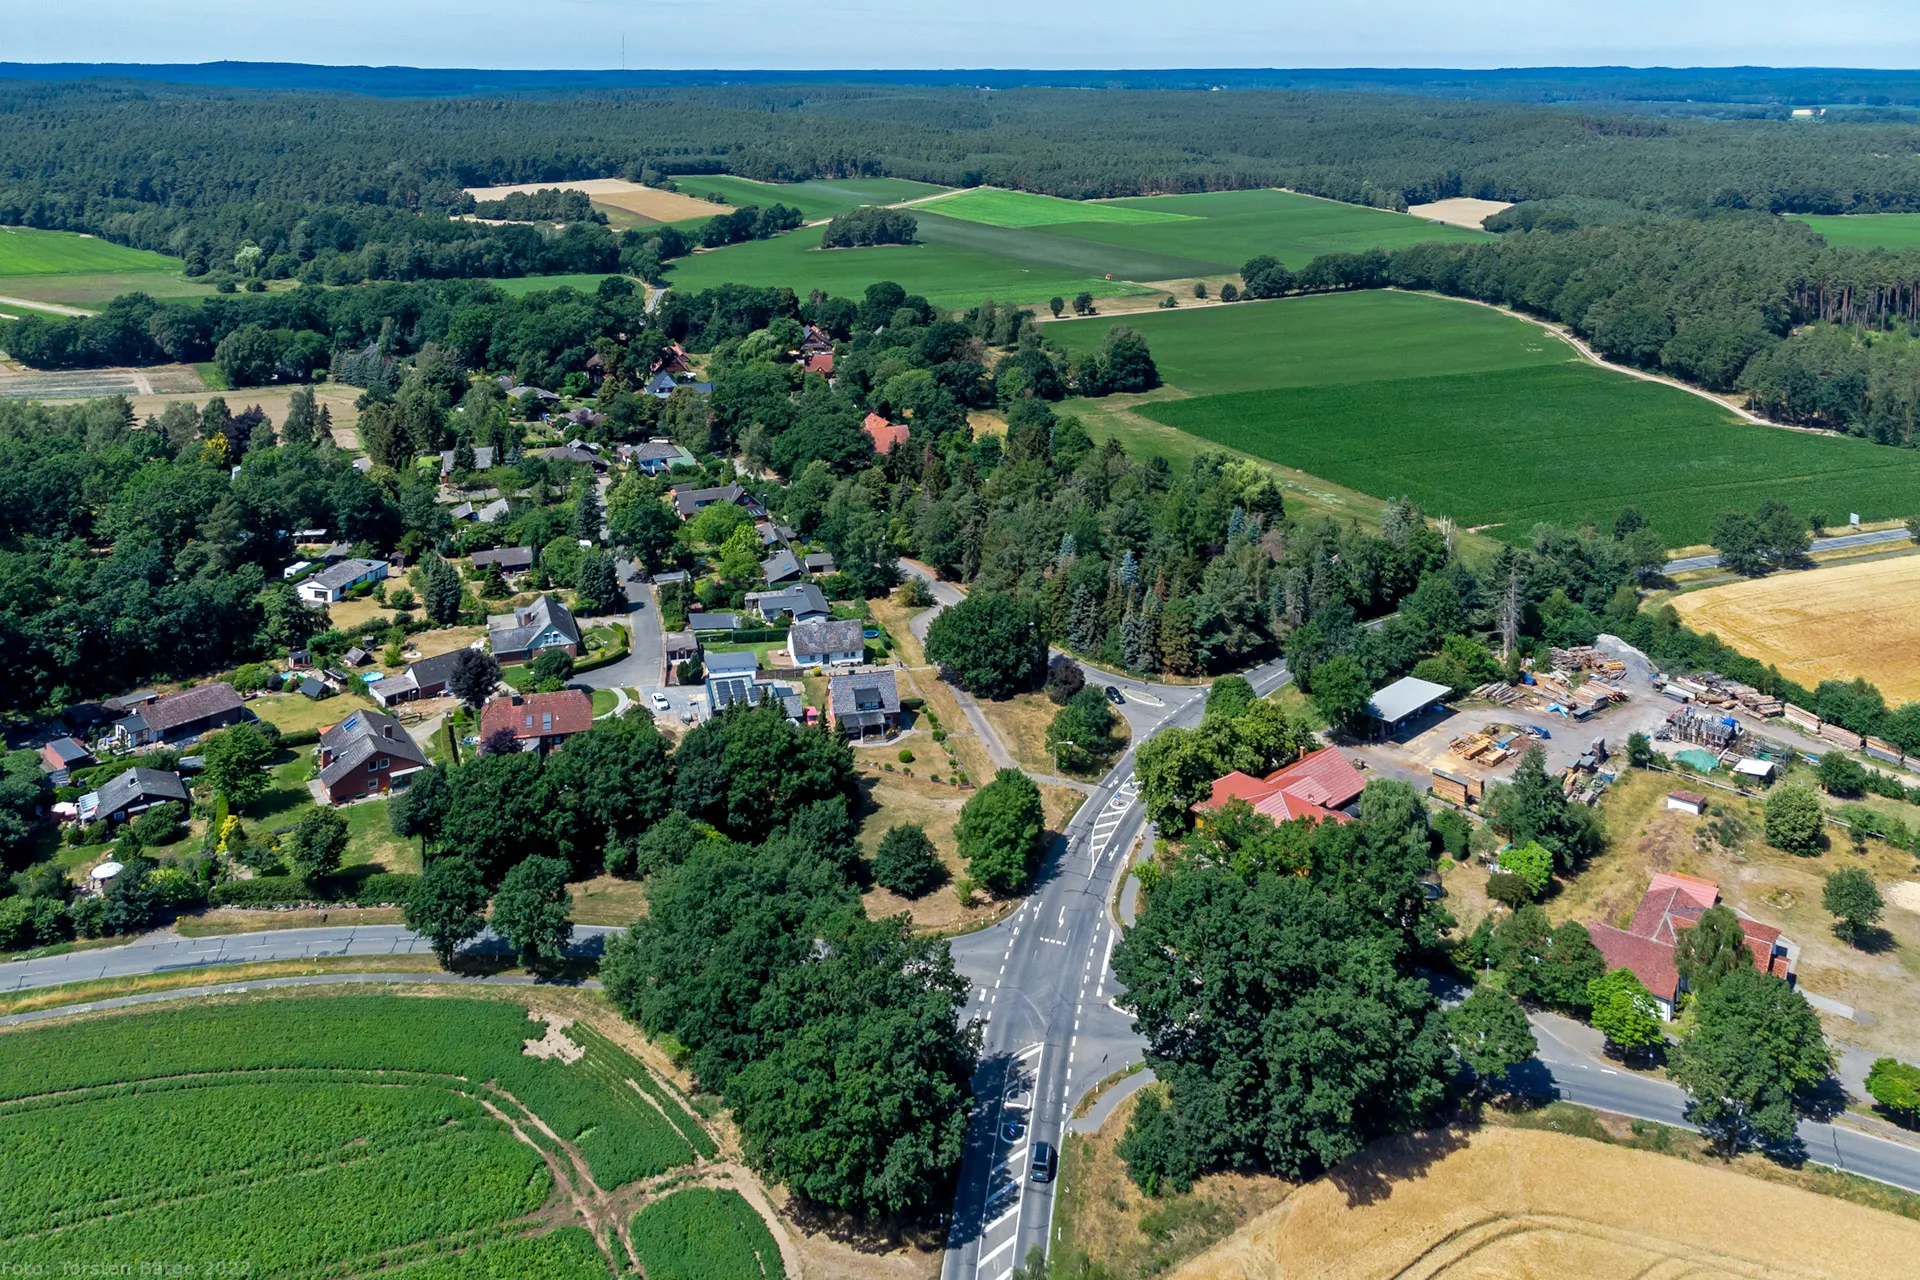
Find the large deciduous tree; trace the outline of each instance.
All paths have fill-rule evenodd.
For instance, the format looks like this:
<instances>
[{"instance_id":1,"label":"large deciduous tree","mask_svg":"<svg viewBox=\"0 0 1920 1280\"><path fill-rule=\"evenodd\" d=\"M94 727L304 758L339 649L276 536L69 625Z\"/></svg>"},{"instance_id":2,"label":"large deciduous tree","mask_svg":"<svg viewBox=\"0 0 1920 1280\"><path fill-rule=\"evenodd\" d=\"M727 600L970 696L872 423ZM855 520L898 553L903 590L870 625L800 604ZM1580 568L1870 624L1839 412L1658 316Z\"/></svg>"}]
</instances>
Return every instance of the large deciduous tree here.
<instances>
[{"instance_id":1,"label":"large deciduous tree","mask_svg":"<svg viewBox=\"0 0 1920 1280\"><path fill-rule=\"evenodd\" d=\"M402 912L407 927L429 940L443 969L449 967L460 944L478 935L485 928L487 895L479 874L467 859L452 856L430 859L410 890Z\"/></svg>"},{"instance_id":2,"label":"large deciduous tree","mask_svg":"<svg viewBox=\"0 0 1920 1280\"><path fill-rule=\"evenodd\" d=\"M1785 982L1750 968L1733 970L1698 996L1695 1029L1673 1053L1669 1073L1689 1093L1689 1118L1729 1157L1755 1137L1777 1144L1792 1144L1796 1134L1796 1097L1824 1081L1831 1069L1831 1054L1815 1014L1802 995Z\"/></svg>"},{"instance_id":3,"label":"large deciduous tree","mask_svg":"<svg viewBox=\"0 0 1920 1280\"><path fill-rule=\"evenodd\" d=\"M1447 1027L1455 1051L1474 1074L1481 1092L1495 1092L1510 1069L1531 1058L1538 1046L1525 1012L1511 996L1484 984L1446 1014Z\"/></svg>"},{"instance_id":4,"label":"large deciduous tree","mask_svg":"<svg viewBox=\"0 0 1920 1280\"><path fill-rule=\"evenodd\" d=\"M1754 970L1754 956L1746 943L1744 929L1737 914L1723 904L1707 909L1692 928L1681 931L1675 943L1674 960L1679 975L1696 994L1710 989L1732 972Z\"/></svg>"},{"instance_id":5,"label":"large deciduous tree","mask_svg":"<svg viewBox=\"0 0 1920 1280\"><path fill-rule=\"evenodd\" d=\"M945 608L929 627L925 646L926 658L946 671L964 690L986 697L1001 698L1033 687L1045 675L1047 639L1034 612L1008 594L980 590L961 603Z\"/></svg>"},{"instance_id":6,"label":"large deciduous tree","mask_svg":"<svg viewBox=\"0 0 1920 1280\"><path fill-rule=\"evenodd\" d=\"M572 937L571 896L567 891L568 864L559 859L533 855L509 869L493 899L492 927L516 950L523 966L529 969L561 960Z\"/></svg>"},{"instance_id":7,"label":"large deciduous tree","mask_svg":"<svg viewBox=\"0 0 1920 1280\"><path fill-rule=\"evenodd\" d=\"M206 743L202 750L204 766L201 776L236 810L243 808L264 795L270 784L267 769L278 749L254 723L241 723L221 732Z\"/></svg>"},{"instance_id":8,"label":"large deciduous tree","mask_svg":"<svg viewBox=\"0 0 1920 1280\"><path fill-rule=\"evenodd\" d=\"M997 896L1015 893L1025 887L1036 866L1045 819L1038 786L1018 769L999 769L994 779L969 799L962 810L956 833L960 855L967 861L970 878Z\"/></svg>"}]
</instances>

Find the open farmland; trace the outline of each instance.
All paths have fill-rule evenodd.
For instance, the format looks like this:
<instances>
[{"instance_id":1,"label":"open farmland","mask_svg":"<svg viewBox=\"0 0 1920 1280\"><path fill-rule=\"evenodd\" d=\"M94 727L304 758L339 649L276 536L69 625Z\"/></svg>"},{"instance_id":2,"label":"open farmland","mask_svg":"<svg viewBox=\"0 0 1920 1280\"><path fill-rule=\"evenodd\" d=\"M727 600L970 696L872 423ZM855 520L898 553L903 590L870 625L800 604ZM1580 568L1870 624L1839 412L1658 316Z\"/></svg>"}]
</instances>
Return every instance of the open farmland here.
<instances>
[{"instance_id":1,"label":"open farmland","mask_svg":"<svg viewBox=\"0 0 1920 1280\"><path fill-rule=\"evenodd\" d=\"M1252 1280L1256 1277L1307 1275L1336 1280L1412 1275L1432 1277L1551 1276L1815 1276L1862 1280L1908 1273L1920 1239L1920 1223L1790 1186L1770 1185L1728 1170L1562 1134L1516 1128L1379 1142L1332 1177L1302 1186L1239 1232L1174 1273L1181 1280ZM1388 1185L1392 1194L1361 1194L1353 1189Z\"/></svg>"},{"instance_id":2,"label":"open farmland","mask_svg":"<svg viewBox=\"0 0 1920 1280\"><path fill-rule=\"evenodd\" d=\"M1920 648L1920 557L1905 556L1778 575L1718 586L1677 596L1671 602L1690 628L1719 635L1728 644L1810 687L1822 679L1863 677L1878 685L1893 703L1920 700L1920 668L1913 656Z\"/></svg>"},{"instance_id":3,"label":"open farmland","mask_svg":"<svg viewBox=\"0 0 1920 1280\"><path fill-rule=\"evenodd\" d=\"M256 998L85 1020L0 1033L0 1139L8 1153L8 1186L0 1201L0 1268L104 1267L128 1258L222 1259L245 1275L362 1274L398 1267L405 1276L605 1276L609 1226L589 1212L599 1194L716 1154L702 1126L636 1060L581 1025L529 1019L526 1008L506 1001L378 996Z\"/></svg>"},{"instance_id":4,"label":"open farmland","mask_svg":"<svg viewBox=\"0 0 1920 1280\"><path fill-rule=\"evenodd\" d=\"M89 235L15 227L0 227L0 297L64 307L97 309L121 294L138 291L158 297L198 296L212 294L212 287L184 278L182 261L157 253L124 247Z\"/></svg>"},{"instance_id":5,"label":"open farmland","mask_svg":"<svg viewBox=\"0 0 1920 1280\"><path fill-rule=\"evenodd\" d=\"M1920 248L1920 214L1897 214L1823 215L1794 214L1789 216L1810 226L1832 246L1846 248L1883 248L1896 250Z\"/></svg>"},{"instance_id":6,"label":"open farmland","mask_svg":"<svg viewBox=\"0 0 1920 1280\"><path fill-rule=\"evenodd\" d=\"M664 223L704 218L723 210L709 202L680 193L660 190L622 179L590 179L465 188L468 194L481 201L499 200L511 194L532 194L540 190L555 189L581 191L595 204L627 212L643 222Z\"/></svg>"},{"instance_id":7,"label":"open farmland","mask_svg":"<svg viewBox=\"0 0 1920 1280\"><path fill-rule=\"evenodd\" d=\"M764 1221L736 1190L691 1187L647 1204L634 1218L630 1229L635 1253L647 1280L750 1280L755 1277L782 1280L787 1274L778 1248Z\"/></svg>"},{"instance_id":8,"label":"open farmland","mask_svg":"<svg viewBox=\"0 0 1920 1280\"><path fill-rule=\"evenodd\" d=\"M799 209L807 221L823 220L863 205L888 205L940 194L948 188L905 179L885 178L819 179L796 183L768 183L725 175L676 175L674 182L683 192L699 198L716 192L731 206L783 204Z\"/></svg>"},{"instance_id":9,"label":"open farmland","mask_svg":"<svg viewBox=\"0 0 1920 1280\"><path fill-rule=\"evenodd\" d=\"M927 202L925 210L949 217L1007 227L1021 227L1089 223L1133 225L1194 220L1195 215L1166 210L1098 201L1076 201L1048 195L996 188L975 188Z\"/></svg>"}]
</instances>

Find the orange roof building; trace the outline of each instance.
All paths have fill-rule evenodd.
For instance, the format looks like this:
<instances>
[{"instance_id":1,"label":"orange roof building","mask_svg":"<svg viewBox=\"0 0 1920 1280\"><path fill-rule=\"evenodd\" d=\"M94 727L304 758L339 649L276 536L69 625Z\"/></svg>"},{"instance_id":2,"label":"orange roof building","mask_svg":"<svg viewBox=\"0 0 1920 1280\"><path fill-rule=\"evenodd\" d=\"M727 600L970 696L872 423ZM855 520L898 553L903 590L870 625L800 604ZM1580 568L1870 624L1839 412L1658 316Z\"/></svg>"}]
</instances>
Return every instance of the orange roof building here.
<instances>
[{"instance_id":1,"label":"orange roof building","mask_svg":"<svg viewBox=\"0 0 1920 1280\"><path fill-rule=\"evenodd\" d=\"M1680 992L1686 988L1675 965L1675 947L1681 930L1695 927L1703 913L1719 902L1717 883L1696 877L1665 872L1653 875L1627 930L1604 924L1588 924L1586 929L1610 969L1628 968L1653 996L1664 1019L1671 1019ZM1740 916L1744 939L1758 970L1788 980L1792 971L1792 951L1778 928Z\"/></svg>"},{"instance_id":2,"label":"orange roof building","mask_svg":"<svg viewBox=\"0 0 1920 1280\"><path fill-rule=\"evenodd\" d=\"M870 412L864 419L862 430L871 439L876 455L887 456L896 445L904 443L910 439L911 433L907 425L891 423L881 415Z\"/></svg>"},{"instance_id":3,"label":"orange roof building","mask_svg":"<svg viewBox=\"0 0 1920 1280\"><path fill-rule=\"evenodd\" d=\"M1303 818L1349 822L1354 818L1342 810L1357 798L1366 784L1361 774L1336 748L1328 747L1309 754L1260 780L1238 770L1214 781L1209 798L1193 806L1195 812L1204 813L1220 809L1233 800L1242 800L1277 823Z\"/></svg>"}]
</instances>

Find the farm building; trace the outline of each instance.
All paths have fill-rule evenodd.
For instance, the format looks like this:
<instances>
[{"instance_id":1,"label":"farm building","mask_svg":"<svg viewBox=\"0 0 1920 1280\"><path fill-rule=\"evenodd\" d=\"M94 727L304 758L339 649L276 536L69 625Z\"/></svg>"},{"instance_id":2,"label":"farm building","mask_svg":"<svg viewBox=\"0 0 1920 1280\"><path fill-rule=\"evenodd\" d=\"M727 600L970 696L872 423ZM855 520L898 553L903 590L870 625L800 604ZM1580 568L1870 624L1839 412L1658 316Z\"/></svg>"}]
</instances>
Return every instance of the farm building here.
<instances>
[{"instance_id":1,"label":"farm building","mask_svg":"<svg viewBox=\"0 0 1920 1280\"><path fill-rule=\"evenodd\" d=\"M1719 901L1716 883L1685 874L1655 873L1627 930L1593 922L1585 926L1609 969L1628 968L1653 996L1662 1019L1671 1021L1679 995L1686 987L1676 968L1674 952L1679 932L1697 924L1701 915ZM1760 970L1791 981L1794 949L1776 928L1740 916L1744 937L1755 964Z\"/></svg>"},{"instance_id":2,"label":"farm building","mask_svg":"<svg viewBox=\"0 0 1920 1280\"><path fill-rule=\"evenodd\" d=\"M1666 808L1698 816L1704 813L1707 801L1705 796L1699 793L1682 790L1668 792Z\"/></svg>"},{"instance_id":3,"label":"farm building","mask_svg":"<svg viewBox=\"0 0 1920 1280\"><path fill-rule=\"evenodd\" d=\"M229 683L216 683L198 687L165 697L146 696L146 700L113 725L111 737L124 746L141 746L162 742L188 739L238 722L244 715L242 700Z\"/></svg>"},{"instance_id":4,"label":"farm building","mask_svg":"<svg viewBox=\"0 0 1920 1280\"><path fill-rule=\"evenodd\" d=\"M397 719L377 712L356 710L341 722L322 731L317 750L320 784L330 803L338 804L390 791L396 785L404 786L416 772L429 766L424 754Z\"/></svg>"},{"instance_id":5,"label":"farm building","mask_svg":"<svg viewBox=\"0 0 1920 1280\"><path fill-rule=\"evenodd\" d=\"M1237 770L1213 781L1210 797L1193 805L1193 812L1203 816L1239 799L1277 823L1302 818L1348 822L1355 816L1348 811L1366 785L1359 771L1335 748L1329 747L1312 752L1259 780Z\"/></svg>"},{"instance_id":6,"label":"farm building","mask_svg":"<svg viewBox=\"0 0 1920 1280\"><path fill-rule=\"evenodd\" d=\"M1377 724L1380 734L1390 734L1398 731L1427 711L1443 702L1450 693L1448 686L1410 676L1406 676L1378 691L1368 705L1366 714Z\"/></svg>"},{"instance_id":7,"label":"farm building","mask_svg":"<svg viewBox=\"0 0 1920 1280\"><path fill-rule=\"evenodd\" d=\"M381 581L389 575L387 561L350 557L302 580L296 589L301 600L310 605L324 605L337 602L361 585Z\"/></svg>"},{"instance_id":8,"label":"farm building","mask_svg":"<svg viewBox=\"0 0 1920 1280\"><path fill-rule=\"evenodd\" d=\"M538 653L550 649L559 649L577 658L582 652L581 633L566 605L542 594L527 608L513 613L490 616L488 620L489 644L496 659L504 663L531 661Z\"/></svg>"}]
</instances>

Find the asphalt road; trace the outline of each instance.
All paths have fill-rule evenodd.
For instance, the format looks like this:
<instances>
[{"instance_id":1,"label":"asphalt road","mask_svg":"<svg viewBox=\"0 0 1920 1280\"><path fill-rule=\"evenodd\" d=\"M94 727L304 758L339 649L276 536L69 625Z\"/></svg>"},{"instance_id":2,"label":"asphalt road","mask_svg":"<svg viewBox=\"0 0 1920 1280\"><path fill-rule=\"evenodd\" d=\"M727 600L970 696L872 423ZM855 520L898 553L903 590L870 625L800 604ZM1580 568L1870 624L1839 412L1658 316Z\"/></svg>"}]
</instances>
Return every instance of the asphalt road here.
<instances>
[{"instance_id":1,"label":"asphalt road","mask_svg":"<svg viewBox=\"0 0 1920 1280\"><path fill-rule=\"evenodd\" d=\"M1845 534L1811 540L1811 550L1815 552L1846 549L1907 541L1911 535L1904 529L1889 529ZM1679 558L1665 563L1664 572L1670 574L1684 571L1718 567L1721 558L1715 554Z\"/></svg>"},{"instance_id":2,"label":"asphalt road","mask_svg":"<svg viewBox=\"0 0 1920 1280\"><path fill-rule=\"evenodd\" d=\"M661 686L664 675L664 654L663 635L658 609L650 584L638 576L631 561L622 561L619 568L627 600L627 608L624 617L613 619L629 627L631 645L629 654L618 662L578 674L571 683L589 688L640 688L643 694Z\"/></svg>"},{"instance_id":3,"label":"asphalt road","mask_svg":"<svg viewBox=\"0 0 1920 1280\"><path fill-rule=\"evenodd\" d=\"M956 965L974 986L967 1015L984 1019L983 1054L974 1083L977 1105L970 1124L943 1273L945 1280L998 1280L1050 1237L1054 1184L1034 1184L1027 1176L1034 1142L1045 1142L1057 1150L1075 1101L1100 1080L1139 1058L1144 1044L1132 1030L1132 1020L1112 1003L1121 990L1107 968L1116 936L1108 909L1143 821L1132 778L1134 750L1131 746L1082 807L1047 857L1029 899L1012 917L989 929L957 938L951 944ZM1131 698L1124 708L1134 729L1134 747L1165 727L1197 725L1204 707L1204 689L1154 686L1147 695L1158 705ZM1262 695L1286 682L1285 664L1275 661L1248 674ZM1031 1095L1031 1109L1015 1109L1002 1103L1011 1088Z\"/></svg>"}]
</instances>

